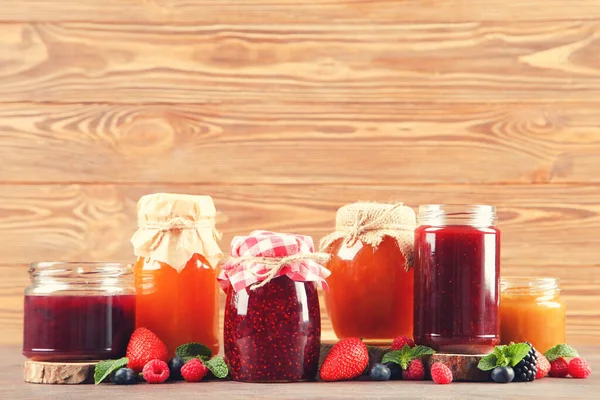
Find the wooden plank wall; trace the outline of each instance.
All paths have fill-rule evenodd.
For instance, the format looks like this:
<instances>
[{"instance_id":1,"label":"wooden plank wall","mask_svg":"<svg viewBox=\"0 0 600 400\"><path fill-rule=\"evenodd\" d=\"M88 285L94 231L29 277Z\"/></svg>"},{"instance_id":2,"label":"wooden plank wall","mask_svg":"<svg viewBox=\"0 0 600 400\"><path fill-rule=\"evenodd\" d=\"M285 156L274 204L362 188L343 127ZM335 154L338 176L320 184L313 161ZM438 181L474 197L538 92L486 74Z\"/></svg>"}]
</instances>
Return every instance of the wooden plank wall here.
<instances>
[{"instance_id":1,"label":"wooden plank wall","mask_svg":"<svg viewBox=\"0 0 600 400\"><path fill-rule=\"evenodd\" d=\"M20 343L23 287L27 284L26 263L35 260L132 260L129 238L135 228L135 203L142 194L160 191L212 194L220 211L219 226L225 233L224 250L233 236L258 228L306 233L318 239L332 229L336 207L355 200L403 201L412 206L430 202L487 203L498 205L503 233L502 268L504 275L549 275L561 278L568 309L569 342L590 344L600 339L600 81L600 0L525 0L509 2L486 0L94 0L5 0L0 3L0 252L0 343Z\"/></svg>"}]
</instances>

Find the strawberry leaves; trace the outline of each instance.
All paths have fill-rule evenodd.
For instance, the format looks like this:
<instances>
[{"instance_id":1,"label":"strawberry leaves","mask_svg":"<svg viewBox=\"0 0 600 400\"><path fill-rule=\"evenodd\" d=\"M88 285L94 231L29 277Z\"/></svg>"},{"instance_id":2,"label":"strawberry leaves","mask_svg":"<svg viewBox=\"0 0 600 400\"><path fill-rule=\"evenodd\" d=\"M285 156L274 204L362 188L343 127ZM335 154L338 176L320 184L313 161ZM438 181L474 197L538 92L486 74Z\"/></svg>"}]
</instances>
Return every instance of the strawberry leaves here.
<instances>
[{"instance_id":1,"label":"strawberry leaves","mask_svg":"<svg viewBox=\"0 0 600 400\"><path fill-rule=\"evenodd\" d=\"M431 348L424 346L419 345L412 348L406 344L401 350L397 350L386 353L383 357L381 363L384 364L389 362L393 362L400 365L404 371L407 369L410 362L415 359L419 359L427 355L432 355L436 352Z\"/></svg>"}]
</instances>

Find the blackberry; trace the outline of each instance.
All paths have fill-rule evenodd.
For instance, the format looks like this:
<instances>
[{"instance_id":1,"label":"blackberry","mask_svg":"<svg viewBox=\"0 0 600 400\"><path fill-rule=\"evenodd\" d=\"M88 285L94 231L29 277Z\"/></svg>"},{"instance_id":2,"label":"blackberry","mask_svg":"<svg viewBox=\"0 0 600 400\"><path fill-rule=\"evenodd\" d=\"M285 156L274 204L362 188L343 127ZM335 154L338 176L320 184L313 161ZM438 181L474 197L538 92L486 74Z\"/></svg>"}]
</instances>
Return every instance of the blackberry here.
<instances>
[{"instance_id":1,"label":"blackberry","mask_svg":"<svg viewBox=\"0 0 600 400\"><path fill-rule=\"evenodd\" d=\"M523 382L532 381L535 379L537 371L537 361L536 350L530 342L524 342L530 346L530 350L526 356L513 368L515 376L514 382Z\"/></svg>"}]
</instances>

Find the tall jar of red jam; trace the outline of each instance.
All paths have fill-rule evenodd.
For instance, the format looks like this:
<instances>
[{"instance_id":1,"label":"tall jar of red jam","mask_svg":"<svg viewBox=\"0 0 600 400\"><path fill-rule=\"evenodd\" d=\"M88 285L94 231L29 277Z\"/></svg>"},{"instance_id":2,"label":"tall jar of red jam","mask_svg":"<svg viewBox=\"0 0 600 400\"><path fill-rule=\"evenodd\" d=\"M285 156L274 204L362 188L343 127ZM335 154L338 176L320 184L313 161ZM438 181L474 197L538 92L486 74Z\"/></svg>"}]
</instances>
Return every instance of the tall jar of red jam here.
<instances>
[{"instance_id":1,"label":"tall jar of red jam","mask_svg":"<svg viewBox=\"0 0 600 400\"><path fill-rule=\"evenodd\" d=\"M500 232L496 225L497 218L495 208L488 205L424 205L419 207L418 226L415 232L415 277L414 334L416 342L430 346L440 352L466 354L482 354L490 352L500 341L499 309L500 293Z\"/></svg>"},{"instance_id":2,"label":"tall jar of red jam","mask_svg":"<svg viewBox=\"0 0 600 400\"><path fill-rule=\"evenodd\" d=\"M224 322L224 349L232 379L237 381L254 382L293 382L314 380L318 370L321 331L318 287L326 287L325 279L329 273L320 263L324 255L315 254L312 239L307 236L260 231L254 231L249 236L233 238L231 256L223 266L219 281L227 293Z\"/></svg>"},{"instance_id":3,"label":"tall jar of red jam","mask_svg":"<svg viewBox=\"0 0 600 400\"><path fill-rule=\"evenodd\" d=\"M24 322L23 355L30 359L42 361L75 360L95 360L119 358L125 355L128 340L135 327L135 291L132 266L116 263L79 263L43 262L31 264L29 271L31 283L25 290L24 305Z\"/></svg>"}]
</instances>

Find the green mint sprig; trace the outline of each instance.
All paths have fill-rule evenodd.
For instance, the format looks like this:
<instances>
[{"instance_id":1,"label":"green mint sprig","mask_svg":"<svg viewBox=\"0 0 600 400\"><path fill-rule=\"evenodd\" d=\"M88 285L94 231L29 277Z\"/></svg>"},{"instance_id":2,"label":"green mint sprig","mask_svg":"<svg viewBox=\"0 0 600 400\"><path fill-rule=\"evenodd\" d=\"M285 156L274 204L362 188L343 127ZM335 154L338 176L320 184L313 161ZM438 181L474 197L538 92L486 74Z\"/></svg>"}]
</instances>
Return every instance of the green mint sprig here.
<instances>
[{"instance_id":1,"label":"green mint sprig","mask_svg":"<svg viewBox=\"0 0 600 400\"><path fill-rule=\"evenodd\" d=\"M408 367L408 364L413 360L422 357L426 355L432 355L436 353L433 349L426 346L416 346L412 348L406 344L401 350L397 350L386 353L383 357L381 363L386 364L384 363L393 362L399 364L405 371Z\"/></svg>"},{"instance_id":2,"label":"green mint sprig","mask_svg":"<svg viewBox=\"0 0 600 400\"><path fill-rule=\"evenodd\" d=\"M216 378L221 379L225 378L229 375L229 370L227 365L224 360L222 356L216 356L211 359L204 362L205 365L211 372Z\"/></svg>"},{"instance_id":3,"label":"green mint sprig","mask_svg":"<svg viewBox=\"0 0 600 400\"><path fill-rule=\"evenodd\" d=\"M212 355L212 351L206 346L202 344L195 342L190 342L177 347L176 351L176 355L182 358L186 362L193 358L197 358L203 361L210 359Z\"/></svg>"},{"instance_id":4,"label":"green mint sprig","mask_svg":"<svg viewBox=\"0 0 600 400\"><path fill-rule=\"evenodd\" d=\"M101 383L112 373L117 370L126 366L129 360L126 356L117 360L107 360L98 362L95 366L94 373L94 380L96 385Z\"/></svg>"},{"instance_id":5,"label":"green mint sprig","mask_svg":"<svg viewBox=\"0 0 600 400\"><path fill-rule=\"evenodd\" d=\"M572 347L566 344L559 344L546 351L547 352L543 355L549 360L547 361L552 362L562 357L578 357L579 355L577 351Z\"/></svg>"},{"instance_id":6,"label":"green mint sprig","mask_svg":"<svg viewBox=\"0 0 600 400\"><path fill-rule=\"evenodd\" d=\"M497 346L494 348L494 352L482 358L478 364L478 368L483 371L488 371L498 367L509 366L514 367L528 354L532 347L525 343L512 343L509 345Z\"/></svg>"},{"instance_id":7,"label":"green mint sprig","mask_svg":"<svg viewBox=\"0 0 600 400\"><path fill-rule=\"evenodd\" d=\"M198 359L204 363L204 364L216 378L221 379L226 378L230 372L222 356L216 356L212 357L212 351L205 345L195 342L190 342L177 347L176 351L176 355L182 358L185 363L193 359Z\"/></svg>"}]
</instances>

